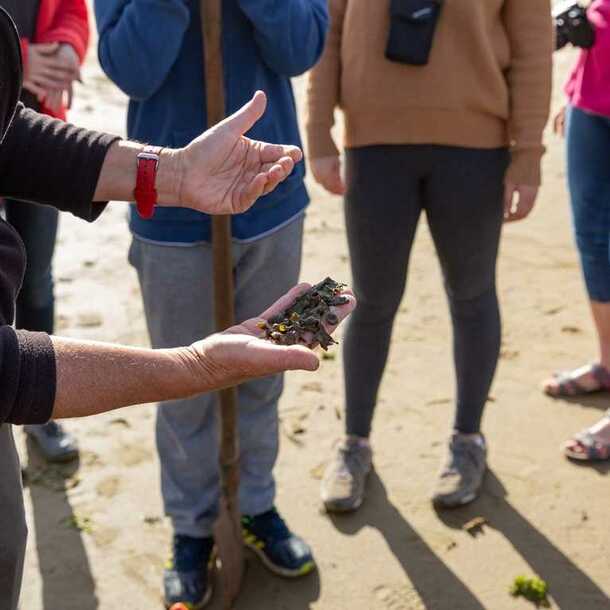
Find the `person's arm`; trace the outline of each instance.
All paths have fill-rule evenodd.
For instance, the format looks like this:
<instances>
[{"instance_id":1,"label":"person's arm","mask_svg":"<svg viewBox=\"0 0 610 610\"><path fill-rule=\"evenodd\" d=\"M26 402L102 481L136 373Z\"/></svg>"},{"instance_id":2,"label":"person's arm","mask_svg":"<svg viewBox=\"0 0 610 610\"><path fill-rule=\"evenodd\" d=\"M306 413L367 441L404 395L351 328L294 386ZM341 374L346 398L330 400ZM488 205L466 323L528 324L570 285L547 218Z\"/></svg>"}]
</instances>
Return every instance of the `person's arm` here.
<instances>
[{"instance_id":1,"label":"person's arm","mask_svg":"<svg viewBox=\"0 0 610 610\"><path fill-rule=\"evenodd\" d=\"M304 346L280 346L260 338L259 321L268 319L291 304L309 285L299 285L284 296L258 318L250 320L187 347L164 350L153 350L51 337L48 344L39 341L38 350L51 349L53 353L39 353L39 375L28 379L31 392L21 399L21 407L0 411L0 423L8 422L17 424L46 421L49 417L60 418L88 416L127 406L187 397L236 385L244 381L290 370L316 370L319 365L318 355ZM334 308L339 320L345 318L355 306L354 298L350 294L348 304ZM36 388L44 383L55 386L53 392L35 394ZM24 381L16 379L12 387L23 386ZM0 347L3 344L0 328Z\"/></svg>"},{"instance_id":2,"label":"person's arm","mask_svg":"<svg viewBox=\"0 0 610 610\"><path fill-rule=\"evenodd\" d=\"M163 83L177 58L191 18L188 2L184 0L95 0L95 12L99 33L98 54L100 63L107 76L129 97L136 100L146 99L153 95Z\"/></svg>"},{"instance_id":3,"label":"person's arm","mask_svg":"<svg viewBox=\"0 0 610 610\"><path fill-rule=\"evenodd\" d=\"M132 201L136 178L136 157L144 145L120 140L115 137L75 127L57 120L49 119L20 106L0 148L0 195L51 205L92 221L103 211L103 205L92 203L111 200ZM203 134L186 147L178 150L167 149L162 152L156 183L160 205L180 205L211 214L235 214L247 210L258 197L271 191L290 174L295 164L302 159L302 152L295 146L274 145L252 140L243 136L265 112L266 96L259 91L248 104L221 123Z\"/></svg>"},{"instance_id":4,"label":"person's arm","mask_svg":"<svg viewBox=\"0 0 610 610\"><path fill-rule=\"evenodd\" d=\"M334 123L334 112L339 103L341 75L341 48L343 28L347 0L329 0L330 26L325 48L320 61L312 70L309 76L307 95L307 114L306 127L310 165L315 179L333 194L342 194L344 190L340 167L339 152L331 133Z\"/></svg>"},{"instance_id":5,"label":"person's arm","mask_svg":"<svg viewBox=\"0 0 610 610\"><path fill-rule=\"evenodd\" d=\"M58 43L59 47L54 57L58 64L68 72L70 80L60 88L52 88L42 92L34 90L38 88L35 78L24 82L24 86L37 95L44 105L42 111L47 112L59 118L65 118L65 110L71 108L73 96L73 84L75 80L81 80L80 68L85 59L89 41L90 33L88 12L85 0L61 0L53 17L53 21L48 30L38 36L37 43Z\"/></svg>"},{"instance_id":6,"label":"person's arm","mask_svg":"<svg viewBox=\"0 0 610 610\"><path fill-rule=\"evenodd\" d=\"M112 137L69 126L62 122L45 118L20 106L16 117L0 147L0 194L52 204L90 220L95 218L104 207L90 204L91 199L130 199L134 188L136 155L143 145L119 141ZM166 152L161 161L157 178L158 195L168 203L182 201L183 205L210 213L225 214L243 212L261 195L273 190L278 183L288 176L303 154L297 147L267 144L251 140L243 136L263 114L266 103L265 95L259 91L249 103L236 113L202 135L184 149ZM56 347L46 335L16 331L6 325L0 328L0 389L0 422L37 423L45 419L43 405L51 403L55 395L53 372L57 363L60 379L70 378L87 354L100 361L94 366L89 360L89 376L95 375L94 369L114 374L117 370L104 360L115 354L116 348L93 348L56 339ZM213 354L220 358L220 370L227 380L237 372L222 357L226 350L239 363L239 355L249 355L249 340L238 341L238 350L233 350L234 337L229 337L225 351L208 341L202 348L207 355ZM12 304L18 279L4 280L5 270L18 266L6 258L0 260L0 303L8 298ZM117 378L118 403L133 396L134 386ZM165 362L165 355L145 353L138 360L142 365ZM70 402L62 396L72 396L72 386L59 390L60 405ZM264 364L268 348L255 352L254 357ZM257 365L247 360L249 374L256 377ZM14 235L11 246L6 252L16 252ZM173 392L175 385L166 385L163 391ZM212 366L209 379L217 374ZM4 246L0 233L0 255ZM202 356L201 361L209 364L209 358ZM291 368L287 359L281 366ZM194 346L190 352L200 353ZM275 370L270 364L268 374Z\"/></svg>"},{"instance_id":7,"label":"person's arm","mask_svg":"<svg viewBox=\"0 0 610 610\"><path fill-rule=\"evenodd\" d=\"M552 56L554 48L554 37L549 2L545 0L507 0L504 4L503 17L511 49L511 63L506 73L509 89L510 104L509 131L512 160L506 176L507 184L537 187L540 183L540 165L544 149L542 135L549 116L552 79Z\"/></svg>"},{"instance_id":8,"label":"person's arm","mask_svg":"<svg viewBox=\"0 0 610 610\"><path fill-rule=\"evenodd\" d=\"M322 53L328 24L327 0L256 0L238 0L238 4L252 25L256 41L265 62L272 70L281 75L292 77L302 74L314 65Z\"/></svg>"},{"instance_id":9,"label":"person's arm","mask_svg":"<svg viewBox=\"0 0 610 610\"><path fill-rule=\"evenodd\" d=\"M92 201L99 175L109 149L120 138L79 128L39 114L20 105L0 147L0 196L51 205L89 220L95 219L103 210L103 206L93 206Z\"/></svg>"},{"instance_id":10,"label":"person's arm","mask_svg":"<svg viewBox=\"0 0 610 610\"><path fill-rule=\"evenodd\" d=\"M81 63L84 61L88 45L90 32L89 27L88 11L85 0L61 0L54 16L53 22L50 27L46 32L42 32L37 41L40 43L51 43L56 42L69 44L76 52Z\"/></svg>"},{"instance_id":11,"label":"person's arm","mask_svg":"<svg viewBox=\"0 0 610 610\"><path fill-rule=\"evenodd\" d=\"M320 360L313 351L303 345L279 346L261 338L259 323L272 317L290 305L298 295L311 287L307 284L301 284L293 289L258 317L186 347L166 350L151 350L83 342L52 338L57 356L57 387L53 411L53 418L85 416L130 405L188 397L237 385L245 381L291 370L317 370ZM350 301L345 305L333 308L340 322L355 308L355 301L351 293L345 293Z\"/></svg>"}]
</instances>

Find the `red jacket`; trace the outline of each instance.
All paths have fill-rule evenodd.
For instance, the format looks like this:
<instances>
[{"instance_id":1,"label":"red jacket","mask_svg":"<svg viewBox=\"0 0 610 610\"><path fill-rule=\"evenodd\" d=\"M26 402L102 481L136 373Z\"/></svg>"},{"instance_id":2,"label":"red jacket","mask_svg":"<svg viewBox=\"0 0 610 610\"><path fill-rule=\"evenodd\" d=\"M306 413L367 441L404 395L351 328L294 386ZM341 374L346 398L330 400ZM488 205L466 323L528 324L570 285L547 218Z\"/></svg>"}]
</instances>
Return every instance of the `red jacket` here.
<instances>
[{"instance_id":1,"label":"red jacket","mask_svg":"<svg viewBox=\"0 0 610 610\"><path fill-rule=\"evenodd\" d=\"M21 44L24 68L27 72L28 43L48 43L57 42L70 44L76 51L82 63L86 54L89 38L89 26L87 6L85 0L41 0L37 19L35 36L31 41L26 38L21 38ZM56 115L43 106L40 111L65 120L65 109Z\"/></svg>"}]
</instances>

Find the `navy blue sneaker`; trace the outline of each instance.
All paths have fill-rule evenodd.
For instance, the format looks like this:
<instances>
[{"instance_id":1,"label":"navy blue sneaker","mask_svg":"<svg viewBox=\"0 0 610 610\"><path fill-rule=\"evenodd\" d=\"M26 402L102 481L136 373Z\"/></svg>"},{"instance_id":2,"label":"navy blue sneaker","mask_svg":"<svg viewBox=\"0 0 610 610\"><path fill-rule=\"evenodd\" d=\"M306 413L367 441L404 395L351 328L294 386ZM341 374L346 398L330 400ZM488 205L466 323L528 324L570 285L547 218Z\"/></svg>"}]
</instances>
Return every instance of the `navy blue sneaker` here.
<instances>
[{"instance_id":1,"label":"navy blue sneaker","mask_svg":"<svg viewBox=\"0 0 610 610\"><path fill-rule=\"evenodd\" d=\"M212 595L212 587L210 581L210 566L214 544L213 538L196 538L180 535L174 535L173 542L173 556L166 565L164 572L164 598L166 609L175 606L195 610L202 608L209 602Z\"/></svg>"},{"instance_id":2,"label":"navy blue sneaker","mask_svg":"<svg viewBox=\"0 0 610 610\"><path fill-rule=\"evenodd\" d=\"M312 572L316 567L310 547L303 540L292 533L278 513L274 507L270 511L256 516L242 516L242 531L245 545L258 555L266 567L276 574L286 577L300 577Z\"/></svg>"}]
</instances>

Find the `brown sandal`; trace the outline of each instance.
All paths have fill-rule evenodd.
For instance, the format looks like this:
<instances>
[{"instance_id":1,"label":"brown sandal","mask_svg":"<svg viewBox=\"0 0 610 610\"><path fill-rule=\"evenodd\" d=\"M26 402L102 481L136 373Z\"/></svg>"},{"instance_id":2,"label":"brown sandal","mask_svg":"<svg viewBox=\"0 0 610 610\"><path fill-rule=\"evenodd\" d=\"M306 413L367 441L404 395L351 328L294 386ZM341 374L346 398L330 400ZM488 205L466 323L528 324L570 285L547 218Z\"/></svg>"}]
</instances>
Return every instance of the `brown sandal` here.
<instances>
[{"instance_id":1,"label":"brown sandal","mask_svg":"<svg viewBox=\"0 0 610 610\"><path fill-rule=\"evenodd\" d=\"M564 453L568 458L581 461L602 461L610 459L610 441L605 441L597 439L590 428L583 431L578 434L564 445ZM610 424L610 409L604 417Z\"/></svg>"},{"instance_id":2,"label":"brown sandal","mask_svg":"<svg viewBox=\"0 0 610 610\"><path fill-rule=\"evenodd\" d=\"M583 369L577 369L560 373L554 375L557 385L553 391L548 388L544 389L545 393L554 398L574 397L586 395L603 391L610 391L610 371L600 364L592 364L588 371L597 382L599 387L590 390L584 387L576 380L583 375L579 372ZM576 376L577 371L580 373Z\"/></svg>"}]
</instances>

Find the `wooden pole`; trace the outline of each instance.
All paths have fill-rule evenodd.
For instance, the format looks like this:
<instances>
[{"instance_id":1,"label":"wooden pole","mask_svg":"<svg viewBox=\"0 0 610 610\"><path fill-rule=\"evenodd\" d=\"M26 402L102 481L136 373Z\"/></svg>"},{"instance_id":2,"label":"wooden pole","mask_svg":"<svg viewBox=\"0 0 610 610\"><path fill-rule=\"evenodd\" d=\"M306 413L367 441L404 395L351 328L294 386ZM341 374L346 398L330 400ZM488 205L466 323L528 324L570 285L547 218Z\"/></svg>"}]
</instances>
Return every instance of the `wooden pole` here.
<instances>
[{"instance_id":1,"label":"wooden pole","mask_svg":"<svg viewBox=\"0 0 610 610\"><path fill-rule=\"evenodd\" d=\"M235 387L223 390L219 394L221 429L220 434L220 451L221 495L218 519L214 528L215 540L220 558L224 608L230 610L239 592L243 575L243 545L238 500L239 478L239 457L237 417L237 393ZM208 128L226 118L222 42L222 0L201 0L201 15L204 49L205 80ZM214 216L212 220L212 243L214 267L213 279L214 283L215 317L217 330L224 330L234 324L234 286L231 241L231 216Z\"/></svg>"}]
</instances>

